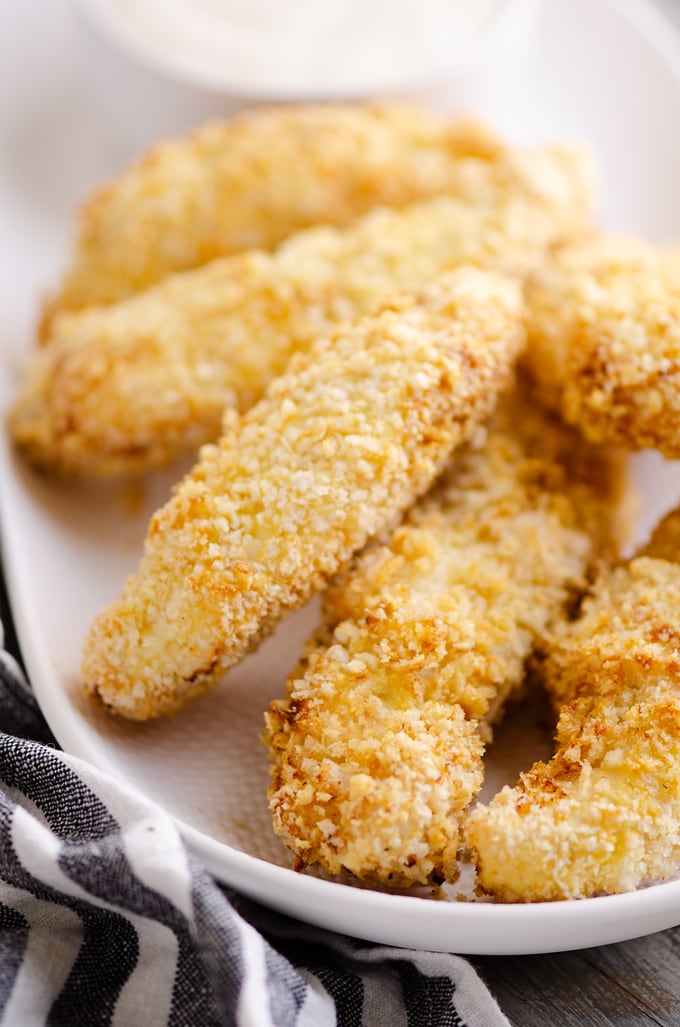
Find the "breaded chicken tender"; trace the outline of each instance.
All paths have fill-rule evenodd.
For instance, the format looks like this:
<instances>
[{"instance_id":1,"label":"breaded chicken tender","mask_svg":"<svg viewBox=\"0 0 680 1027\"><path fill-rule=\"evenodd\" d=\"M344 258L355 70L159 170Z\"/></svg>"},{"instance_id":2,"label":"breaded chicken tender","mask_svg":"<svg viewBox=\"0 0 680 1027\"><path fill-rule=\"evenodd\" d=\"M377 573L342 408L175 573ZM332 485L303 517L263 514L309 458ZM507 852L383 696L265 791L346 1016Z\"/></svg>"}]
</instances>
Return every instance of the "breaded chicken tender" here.
<instances>
[{"instance_id":1,"label":"breaded chicken tender","mask_svg":"<svg viewBox=\"0 0 680 1027\"><path fill-rule=\"evenodd\" d=\"M554 419L515 395L498 413L486 438L455 459L439 485L413 508L385 544L371 544L325 595L322 625L288 683L288 698L271 704L264 737L273 761L270 807L275 830L293 852L297 868L316 863L332 874L348 872L369 883L402 887L456 879L464 813L483 784L483 749L508 697L524 682L524 664L536 639L584 586L591 559L618 544L618 505L623 480L619 460L595 450Z\"/></svg>"},{"instance_id":2,"label":"breaded chicken tender","mask_svg":"<svg viewBox=\"0 0 680 1027\"><path fill-rule=\"evenodd\" d=\"M646 545L639 551L638 556L648 556L653 558L666 560L672 563L680 563L680 507L671 511L659 522Z\"/></svg>"},{"instance_id":3,"label":"breaded chicken tender","mask_svg":"<svg viewBox=\"0 0 680 1027\"><path fill-rule=\"evenodd\" d=\"M680 862L680 634L676 612L680 609L680 566L667 560L641 556L601 577L576 621L560 625L547 637L543 676L554 703L561 710L556 735L556 753L549 763L537 762L513 788L505 787L488 806L478 806L469 817L465 838L476 854L481 889L506 902L570 899L632 890L646 879L658 879L675 872ZM677 513L669 524L671 535L677 530Z\"/></svg>"},{"instance_id":4,"label":"breaded chicken tender","mask_svg":"<svg viewBox=\"0 0 680 1027\"><path fill-rule=\"evenodd\" d=\"M612 442L634 450L654 447L670 458L680 457L680 247L655 247L639 239L601 235L559 250L554 260L538 271L528 283L529 339L525 362L545 402L596 442Z\"/></svg>"},{"instance_id":5,"label":"breaded chicken tender","mask_svg":"<svg viewBox=\"0 0 680 1027\"><path fill-rule=\"evenodd\" d=\"M374 534L395 520L430 484L453 447L464 441L493 407L498 392L507 385L524 338L521 295L517 285L500 276L466 269L442 277L416 297L405 295L378 314L320 340L309 353L295 358L286 374L274 381L265 398L242 418L230 415L219 443L204 447L197 465L151 522L143 559L118 600L96 619L84 646L83 680L113 711L137 720L175 711L191 697L203 691L262 638L286 611L303 603Z\"/></svg>"},{"instance_id":6,"label":"breaded chicken tender","mask_svg":"<svg viewBox=\"0 0 680 1027\"><path fill-rule=\"evenodd\" d=\"M467 195L512 182L514 174L541 176L540 166L532 171L528 151L512 150L483 126L468 120L452 123L412 105L385 102L381 104L282 106L250 111L223 122L209 124L190 136L159 143L112 183L96 192L81 210L75 251L58 296L46 309L45 329L56 312L114 302L155 284L170 273L197 267L217 257L252 248L271 249L296 230L318 224L344 225L378 205L401 206L443 193ZM563 160L581 165L577 173L583 177L584 160L577 149L563 149ZM584 210L590 206L590 180L585 180L581 200Z\"/></svg>"},{"instance_id":7,"label":"breaded chicken tender","mask_svg":"<svg viewBox=\"0 0 680 1027\"><path fill-rule=\"evenodd\" d=\"M418 288L444 269L467 264L523 275L542 262L548 244L584 223L587 172L557 148L536 149L525 167L517 157L504 188L478 192L477 203L442 198L400 210L376 210L346 230L319 228L297 234L272 255L257 251L218 260L199 270L172 277L162 285L119 304L57 319L48 345L34 357L8 422L14 439L32 463L51 471L99 478L143 471L217 438L222 410L229 405L244 411L261 397L270 381L284 370L291 355L341 323L372 312L394 291Z\"/></svg>"}]
</instances>

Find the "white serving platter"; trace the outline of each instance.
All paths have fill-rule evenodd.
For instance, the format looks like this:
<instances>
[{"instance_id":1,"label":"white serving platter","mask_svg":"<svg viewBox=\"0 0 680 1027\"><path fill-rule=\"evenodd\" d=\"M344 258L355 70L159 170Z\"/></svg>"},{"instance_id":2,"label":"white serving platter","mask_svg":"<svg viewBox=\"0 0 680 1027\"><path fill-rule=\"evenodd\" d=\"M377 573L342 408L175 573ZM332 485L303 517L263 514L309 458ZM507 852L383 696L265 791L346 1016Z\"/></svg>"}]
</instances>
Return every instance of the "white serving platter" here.
<instances>
[{"instance_id":1,"label":"white serving platter","mask_svg":"<svg viewBox=\"0 0 680 1027\"><path fill-rule=\"evenodd\" d=\"M680 881L655 884L627 895L528 906L455 901L456 884L449 900L381 893L292 871L286 850L272 832L266 807L267 755L259 741L263 711L270 700L283 694L283 683L314 620L314 606L288 619L282 629L210 694L173 719L141 726L111 719L81 696L78 677L81 642L93 615L115 595L138 558L149 512L165 497L177 471L156 477L133 508L124 489L63 486L35 475L16 458L3 437L0 455L0 509L5 569L21 645L35 692L54 734L65 749L119 778L165 808L178 822L186 840L216 877L267 905L310 922L378 942L446 951L495 954L567 950L640 936L680 923ZM592 143L603 166L602 220L608 227L642 233L657 241L680 236L680 46L666 21L644 0L552 0L543 7L531 48L501 80L494 76L470 89L443 88L426 99L440 108L474 110L518 142L575 135ZM89 37L64 5L17 4L16 45L0 71L2 330L0 337L0 407L10 402L21 365L30 350L39 297L55 283L70 240L74 206L96 182L111 177L131 154L131 138L121 129L126 117L108 118L99 105L102 91L90 87ZM545 751L546 740L528 713L522 726L503 732L489 762L489 792ZM679 469L650 454L635 459L645 498L640 534L680 496Z\"/></svg>"}]
</instances>

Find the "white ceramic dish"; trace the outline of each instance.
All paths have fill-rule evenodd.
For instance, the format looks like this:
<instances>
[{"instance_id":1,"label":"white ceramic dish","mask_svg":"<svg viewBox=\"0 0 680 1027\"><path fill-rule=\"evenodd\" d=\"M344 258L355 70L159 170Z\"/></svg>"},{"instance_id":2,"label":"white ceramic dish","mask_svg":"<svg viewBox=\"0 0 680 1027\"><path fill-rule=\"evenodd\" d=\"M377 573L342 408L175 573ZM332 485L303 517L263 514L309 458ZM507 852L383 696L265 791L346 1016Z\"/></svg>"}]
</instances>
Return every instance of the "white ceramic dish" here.
<instances>
[{"instance_id":1,"label":"white ceramic dish","mask_svg":"<svg viewBox=\"0 0 680 1027\"><path fill-rule=\"evenodd\" d=\"M522 43L534 23L540 0L394 0L289 0L285 4L268 0L78 0L97 33L140 64L173 79L195 86L246 99L349 99L411 90L455 77L462 79L475 74L486 61L490 66Z\"/></svg>"},{"instance_id":2,"label":"white ceramic dish","mask_svg":"<svg viewBox=\"0 0 680 1027\"><path fill-rule=\"evenodd\" d=\"M178 820L188 843L217 877L266 904L311 922L384 943L461 952L498 954L564 950L631 938L680 923L680 882L667 882L630 894L569 903L509 906L384 894L291 872L284 848L272 833L266 809L266 755L259 742L262 710L270 698L281 694L286 669L294 660L314 615L312 609L296 616L257 654L232 673L229 681L172 721L136 727L110 719L83 700L78 689L79 648L91 616L114 595L137 559L148 513L165 495L171 476L154 480L135 513L120 490L66 488L37 477L13 457L3 439L0 469L4 558L17 625L32 682L49 723L64 748L119 777L163 806ZM516 139L576 134L592 141L604 168L603 218L610 227L640 231L653 238L680 237L680 139L674 129L680 122L680 48L665 22L641 0L554 0L544 8L535 49L522 75L478 97L477 110ZM0 112L0 137L9 141L0 184L5 290L1 347L0 404L4 407L11 397L18 368L29 348L38 295L55 280L69 239L72 205L98 179L114 173L127 146L90 105L91 97L78 86L80 35L62 12L52 26L37 84L17 45L14 61L2 66L14 103ZM646 516L640 532L680 495L679 469L652 456L636 461L645 480ZM491 788L530 761L543 743L532 731L532 743L518 753L510 733L491 760ZM436 97L440 106L460 107L462 97ZM20 15L30 20L31 4Z\"/></svg>"}]
</instances>

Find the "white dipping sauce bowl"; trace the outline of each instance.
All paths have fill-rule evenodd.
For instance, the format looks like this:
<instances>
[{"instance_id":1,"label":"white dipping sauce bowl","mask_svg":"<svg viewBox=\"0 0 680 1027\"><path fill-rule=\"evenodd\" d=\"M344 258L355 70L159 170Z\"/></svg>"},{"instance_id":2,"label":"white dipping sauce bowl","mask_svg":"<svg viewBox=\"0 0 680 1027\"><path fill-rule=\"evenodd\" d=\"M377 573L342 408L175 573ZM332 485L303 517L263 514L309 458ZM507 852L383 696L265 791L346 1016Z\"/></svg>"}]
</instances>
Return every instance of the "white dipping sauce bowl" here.
<instances>
[{"instance_id":1,"label":"white dipping sauce bowl","mask_svg":"<svg viewBox=\"0 0 680 1027\"><path fill-rule=\"evenodd\" d=\"M209 117L226 115L260 102L362 100L378 97L404 97L443 107L449 111L477 109L485 93L511 75L519 75L541 0L78 0L88 31L88 83L105 115L118 121L120 130L135 144L186 130Z\"/></svg>"}]
</instances>

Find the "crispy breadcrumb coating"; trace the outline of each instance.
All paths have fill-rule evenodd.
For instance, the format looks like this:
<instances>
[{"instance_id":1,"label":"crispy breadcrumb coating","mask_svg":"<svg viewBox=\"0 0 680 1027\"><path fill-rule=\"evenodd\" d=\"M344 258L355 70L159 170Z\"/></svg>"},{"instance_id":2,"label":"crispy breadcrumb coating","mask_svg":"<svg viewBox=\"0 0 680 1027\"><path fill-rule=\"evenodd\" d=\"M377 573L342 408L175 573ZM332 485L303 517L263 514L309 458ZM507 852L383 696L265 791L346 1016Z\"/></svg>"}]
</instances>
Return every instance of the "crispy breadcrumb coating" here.
<instances>
[{"instance_id":1,"label":"crispy breadcrumb coating","mask_svg":"<svg viewBox=\"0 0 680 1027\"><path fill-rule=\"evenodd\" d=\"M680 563L680 507L671 511L659 522L646 545L638 552L638 556L648 556L653 558L666 560L672 563Z\"/></svg>"},{"instance_id":2,"label":"crispy breadcrumb coating","mask_svg":"<svg viewBox=\"0 0 680 1027\"><path fill-rule=\"evenodd\" d=\"M273 383L266 397L241 419L232 413L218 444L204 447L194 471L179 485L172 500L152 518L140 570L128 580L121 598L97 618L84 645L84 683L114 711L137 720L172 712L205 689L259 641L285 611L302 604L376 532L395 520L431 483L450 451L468 436L493 407L498 391L505 387L524 338L521 296L517 285L500 276L465 268L442 277L416 297L406 295L382 312L320 340L309 353L295 358L286 374Z\"/></svg>"},{"instance_id":3,"label":"crispy breadcrumb coating","mask_svg":"<svg viewBox=\"0 0 680 1027\"><path fill-rule=\"evenodd\" d=\"M492 187L504 188L517 175L541 176L541 166L531 171L531 150L512 150L482 125L468 120L452 123L415 106L394 102L368 105L334 105L280 106L243 113L228 121L209 124L187 137L159 143L124 171L117 180L95 193L81 209L75 253L59 294L46 310L44 328L58 311L114 302L156 283L172 272L194 268L215 258L250 248L272 248L296 230L318 224L345 225L377 205L400 206L444 193L465 195ZM582 149L565 147L554 152L572 165L580 183L583 214L590 208L593 176L590 159Z\"/></svg>"},{"instance_id":4,"label":"crispy breadcrumb coating","mask_svg":"<svg viewBox=\"0 0 680 1027\"><path fill-rule=\"evenodd\" d=\"M316 863L332 874L348 871L367 882L403 887L455 879L464 813L483 783L482 749L509 695L523 683L525 662L536 638L585 584L585 571L594 554L619 544L617 503L622 483L620 462L588 447L574 432L515 397L498 414L486 440L455 460L439 486L409 512L386 544L369 546L325 595L323 623L289 681L287 699L271 704L265 736L273 762L270 802L274 828L294 853L297 867Z\"/></svg>"},{"instance_id":5,"label":"crispy breadcrumb coating","mask_svg":"<svg viewBox=\"0 0 680 1027\"><path fill-rule=\"evenodd\" d=\"M550 243L585 222L584 173L560 148L534 150L532 162L514 157L501 189L470 188L476 203L440 198L399 211L384 209L373 212L346 230L319 228L297 234L272 255L255 251L216 261L199 270L172 277L162 285L116 305L58 318L48 345L35 355L8 422L15 441L33 463L50 471L100 477L143 471L217 438L223 408L235 405L243 411L259 399L270 381L284 370L291 355L340 323L374 311L392 292L418 288L444 269L467 264L523 275L540 264Z\"/></svg>"},{"instance_id":6,"label":"crispy breadcrumb coating","mask_svg":"<svg viewBox=\"0 0 680 1027\"><path fill-rule=\"evenodd\" d=\"M548 764L537 762L514 788L505 787L488 806L478 806L468 818L466 841L476 853L480 886L499 900L509 902L566 899L632 890L646 879L657 879L676 871L680 858L680 639L676 612L680 609L680 569L675 563L643 556L601 578L576 621L558 626L547 639L543 677L555 704L561 708L556 737L556 754Z\"/></svg>"},{"instance_id":7,"label":"crispy breadcrumb coating","mask_svg":"<svg viewBox=\"0 0 680 1027\"><path fill-rule=\"evenodd\" d=\"M543 399L570 423L578 426L592 442L612 442L632 449L655 448L671 459L680 456L680 248L659 248L636 238L596 236L558 251L554 261L538 271L528 284L529 340L525 363L542 393Z\"/></svg>"}]
</instances>

